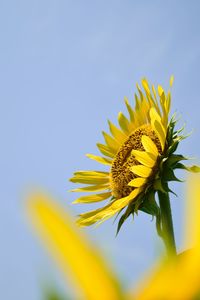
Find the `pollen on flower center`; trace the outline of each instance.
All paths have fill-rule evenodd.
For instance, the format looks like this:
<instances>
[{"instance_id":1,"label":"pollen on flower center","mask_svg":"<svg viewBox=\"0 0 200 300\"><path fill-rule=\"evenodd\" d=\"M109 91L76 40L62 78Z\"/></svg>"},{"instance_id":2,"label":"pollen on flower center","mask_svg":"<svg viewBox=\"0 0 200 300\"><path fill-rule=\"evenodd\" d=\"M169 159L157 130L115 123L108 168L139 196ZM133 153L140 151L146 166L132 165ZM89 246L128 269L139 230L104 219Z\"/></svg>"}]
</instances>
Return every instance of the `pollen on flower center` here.
<instances>
[{"instance_id":1,"label":"pollen on flower center","mask_svg":"<svg viewBox=\"0 0 200 300\"><path fill-rule=\"evenodd\" d=\"M112 195L118 199L126 196L130 194L130 193L134 188L128 185L129 182L136 177L130 170L130 167L136 165L140 164L131 153L132 150L136 150L145 151L141 141L143 135L148 136L156 145L160 154L162 152L160 142L158 138L150 125L143 125L135 130L135 131L131 133L127 139L120 148L114 159L112 163L111 170L111 181Z\"/></svg>"}]
</instances>

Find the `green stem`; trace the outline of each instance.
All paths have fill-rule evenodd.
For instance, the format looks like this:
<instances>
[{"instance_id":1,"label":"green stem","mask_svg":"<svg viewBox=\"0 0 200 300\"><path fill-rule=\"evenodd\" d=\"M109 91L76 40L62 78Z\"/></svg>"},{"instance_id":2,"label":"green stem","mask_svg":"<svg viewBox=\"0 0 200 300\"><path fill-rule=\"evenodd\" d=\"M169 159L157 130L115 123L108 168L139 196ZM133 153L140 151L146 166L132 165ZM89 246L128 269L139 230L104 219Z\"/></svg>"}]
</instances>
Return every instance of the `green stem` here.
<instances>
[{"instance_id":1,"label":"green stem","mask_svg":"<svg viewBox=\"0 0 200 300\"><path fill-rule=\"evenodd\" d=\"M168 255L176 255L176 248L174 234L172 217L171 210L169 195L168 193L164 193L160 191L158 191L159 202L160 206L161 214L160 216L161 220L161 236L165 244Z\"/></svg>"}]
</instances>

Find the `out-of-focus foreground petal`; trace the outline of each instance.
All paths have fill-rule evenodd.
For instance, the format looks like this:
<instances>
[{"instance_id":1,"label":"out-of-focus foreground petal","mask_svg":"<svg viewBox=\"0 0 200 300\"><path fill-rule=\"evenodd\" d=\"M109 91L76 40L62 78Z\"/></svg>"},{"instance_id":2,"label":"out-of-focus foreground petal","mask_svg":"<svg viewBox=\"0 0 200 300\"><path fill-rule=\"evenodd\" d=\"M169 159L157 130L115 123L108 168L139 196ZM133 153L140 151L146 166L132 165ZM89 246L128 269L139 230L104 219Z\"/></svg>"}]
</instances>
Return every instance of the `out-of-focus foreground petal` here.
<instances>
[{"instance_id":1,"label":"out-of-focus foreground petal","mask_svg":"<svg viewBox=\"0 0 200 300\"><path fill-rule=\"evenodd\" d=\"M41 194L36 194L31 196L28 202L28 211L30 218L47 249L48 249L68 280L72 278L75 284L76 299L99 300L113 300L122 299L120 287L113 275L97 252L74 225L69 216L63 208L47 197Z\"/></svg>"},{"instance_id":2,"label":"out-of-focus foreground petal","mask_svg":"<svg viewBox=\"0 0 200 300\"><path fill-rule=\"evenodd\" d=\"M140 286L135 294L136 299L143 300L185 300L198 299L196 297L200 291L200 177L197 175L189 179L186 216L187 221L186 236L186 241L191 240L192 236L193 246L194 246L191 251L186 251L182 254L162 262L146 280Z\"/></svg>"}]
</instances>

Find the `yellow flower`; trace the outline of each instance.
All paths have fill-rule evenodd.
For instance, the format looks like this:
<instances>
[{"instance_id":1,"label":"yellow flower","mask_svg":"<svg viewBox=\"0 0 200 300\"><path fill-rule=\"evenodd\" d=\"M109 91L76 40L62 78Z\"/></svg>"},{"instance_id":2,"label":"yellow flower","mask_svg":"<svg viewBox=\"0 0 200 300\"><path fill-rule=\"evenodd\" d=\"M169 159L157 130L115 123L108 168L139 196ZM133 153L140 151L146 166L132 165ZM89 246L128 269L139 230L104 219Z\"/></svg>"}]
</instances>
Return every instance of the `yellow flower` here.
<instances>
[{"instance_id":1,"label":"yellow flower","mask_svg":"<svg viewBox=\"0 0 200 300\"><path fill-rule=\"evenodd\" d=\"M75 183L87 184L87 186L72 190L75 192L91 192L92 195L82 196L75 200L74 203L91 203L98 202L110 199L107 205L95 210L80 214L78 221L79 226L86 226L96 223L100 223L127 208L124 214L122 215L118 225L118 231L126 218L131 214L137 213L138 209L155 216L159 216L159 208L155 200L155 191L170 192L167 183L170 180L177 180L173 172L176 167L184 167L179 162L185 158L180 155L174 155L174 152L183 136L178 136L178 131L174 131L176 121L174 116L169 123L168 119L170 110L171 98L170 91L166 94L162 87L158 86L157 93L154 86L150 87L147 80L143 78L142 83L144 91L137 84L138 95L135 95L136 104L134 109L129 103L127 98L125 102L129 115L128 119L121 111L118 116L119 128L109 121L110 134L103 132L105 144L97 144L97 147L104 156L96 156L92 154L86 154L89 158L95 160L100 163L109 166L109 170L104 172L100 171L78 171L74 173L74 177L69 180ZM173 82L173 77L170 78L170 87Z\"/></svg>"}]
</instances>

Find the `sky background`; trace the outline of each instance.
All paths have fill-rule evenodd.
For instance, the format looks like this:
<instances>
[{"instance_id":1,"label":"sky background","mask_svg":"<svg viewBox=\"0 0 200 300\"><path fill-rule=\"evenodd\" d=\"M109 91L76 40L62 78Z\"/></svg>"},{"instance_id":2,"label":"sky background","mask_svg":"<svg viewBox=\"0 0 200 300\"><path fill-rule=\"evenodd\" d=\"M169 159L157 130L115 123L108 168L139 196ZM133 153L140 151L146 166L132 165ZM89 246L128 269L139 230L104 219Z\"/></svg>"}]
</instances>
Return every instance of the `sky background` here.
<instances>
[{"instance_id":1,"label":"sky background","mask_svg":"<svg viewBox=\"0 0 200 300\"><path fill-rule=\"evenodd\" d=\"M102 140L101 131L107 129L107 118L115 122L118 111L126 112L123 100L125 95L132 101L137 84L145 75L154 85L161 84L168 90L170 74L174 74L175 78L172 94L172 110L180 113L188 131L194 130L193 135L181 144L180 151L186 155L200 157L199 88L200 53L200 1L102 1L20 0L16 1L2 0L0 4L0 99L1 103L0 116L1 146L0 166L1 184L0 235L1 239L0 254L0 289L2 298L8 300L32 300L41 299L41 286L46 282L55 282L63 287L62 279L47 254L31 231L24 215L24 196L29 189L38 187L50 193L67 208L69 207L74 215L88 208L82 205L74 207L69 204L76 197L66 191L74 187L68 180L76 169L101 169L101 166L85 157L85 153L98 154L95 143ZM138 281L156 258L162 247L156 235L154 223L149 216L140 213L133 223L130 219L124 226L118 237L115 238L116 225L111 219L99 227L84 229L108 259L127 288ZM173 185L179 197L171 197L178 250L182 249L183 216L184 208L184 184Z\"/></svg>"}]
</instances>

